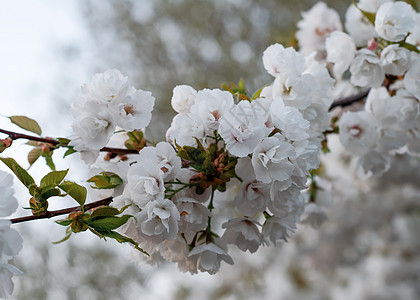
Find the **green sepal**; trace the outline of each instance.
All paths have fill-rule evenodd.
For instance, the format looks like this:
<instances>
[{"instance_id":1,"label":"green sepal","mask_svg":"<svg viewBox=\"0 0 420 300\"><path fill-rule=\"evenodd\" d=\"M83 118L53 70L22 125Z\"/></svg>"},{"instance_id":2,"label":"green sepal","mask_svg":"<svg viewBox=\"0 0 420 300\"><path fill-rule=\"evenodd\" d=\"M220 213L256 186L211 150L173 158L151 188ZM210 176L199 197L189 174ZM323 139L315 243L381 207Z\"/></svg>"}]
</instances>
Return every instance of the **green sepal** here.
<instances>
[{"instance_id":1,"label":"green sepal","mask_svg":"<svg viewBox=\"0 0 420 300\"><path fill-rule=\"evenodd\" d=\"M263 86L262 88L261 88L254 93L251 99L251 100L255 100L255 99L259 98L261 93L264 88Z\"/></svg>"},{"instance_id":2,"label":"green sepal","mask_svg":"<svg viewBox=\"0 0 420 300\"><path fill-rule=\"evenodd\" d=\"M70 237L72 233L71 229L69 226L66 230L66 234L64 238L58 241L54 242L51 243L53 244L58 244L68 240Z\"/></svg>"},{"instance_id":3,"label":"green sepal","mask_svg":"<svg viewBox=\"0 0 420 300\"><path fill-rule=\"evenodd\" d=\"M25 116L12 116L8 118L12 121L11 122L23 129L37 134L40 135L42 134L42 131L38 123L34 120Z\"/></svg>"},{"instance_id":4,"label":"green sepal","mask_svg":"<svg viewBox=\"0 0 420 300\"><path fill-rule=\"evenodd\" d=\"M68 146L68 150L64 153L63 158L64 158L69 155L77 152L72 146Z\"/></svg>"},{"instance_id":5,"label":"green sepal","mask_svg":"<svg viewBox=\"0 0 420 300\"><path fill-rule=\"evenodd\" d=\"M62 226L69 226L72 222L72 220L68 219L62 219L64 220L59 220L55 221L56 223Z\"/></svg>"},{"instance_id":6,"label":"green sepal","mask_svg":"<svg viewBox=\"0 0 420 300\"><path fill-rule=\"evenodd\" d=\"M53 171L49 173L42 178L40 182L40 188L48 187L52 186L54 187L58 185L63 181L69 170L68 168L67 170L57 171Z\"/></svg>"},{"instance_id":7,"label":"green sepal","mask_svg":"<svg viewBox=\"0 0 420 300\"><path fill-rule=\"evenodd\" d=\"M360 11L369 21L374 27L375 25L376 13L373 13L365 11L359 8L357 4L354 1L353 3Z\"/></svg>"},{"instance_id":8,"label":"green sepal","mask_svg":"<svg viewBox=\"0 0 420 300\"><path fill-rule=\"evenodd\" d=\"M32 185L35 184L34 180L25 169L20 166L13 158L1 158L0 156L0 160L8 166L22 183L28 188Z\"/></svg>"},{"instance_id":9,"label":"green sepal","mask_svg":"<svg viewBox=\"0 0 420 300\"><path fill-rule=\"evenodd\" d=\"M87 191L86 188L73 182L69 181L65 181L58 186L58 187L62 189L63 190L75 200L77 201L82 208L86 200L87 195Z\"/></svg>"}]
</instances>

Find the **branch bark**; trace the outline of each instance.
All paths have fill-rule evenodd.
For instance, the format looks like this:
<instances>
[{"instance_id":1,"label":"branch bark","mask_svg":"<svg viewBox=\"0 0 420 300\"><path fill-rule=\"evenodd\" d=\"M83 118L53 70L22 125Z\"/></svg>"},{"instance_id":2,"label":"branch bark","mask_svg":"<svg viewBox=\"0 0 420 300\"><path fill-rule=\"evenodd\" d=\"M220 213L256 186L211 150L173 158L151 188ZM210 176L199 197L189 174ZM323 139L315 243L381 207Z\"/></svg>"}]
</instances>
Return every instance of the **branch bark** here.
<instances>
[{"instance_id":1,"label":"branch bark","mask_svg":"<svg viewBox=\"0 0 420 300\"><path fill-rule=\"evenodd\" d=\"M329 111L330 111L337 107L343 107L348 106L352 104L365 98L369 93L370 89L366 89L357 94L342 98L334 101L329 109Z\"/></svg>"},{"instance_id":2,"label":"branch bark","mask_svg":"<svg viewBox=\"0 0 420 300\"><path fill-rule=\"evenodd\" d=\"M10 220L13 224L25 222L34 220L51 218L57 216L72 213L70 212L81 211L81 206L74 206L76 207L72 207L64 209L52 211L47 211L46 214L37 216L34 215L16 218ZM100 200L84 205L84 207L85 211L94 208L101 206L106 206L110 204L113 200L112 196L104 199Z\"/></svg>"},{"instance_id":3,"label":"branch bark","mask_svg":"<svg viewBox=\"0 0 420 300\"><path fill-rule=\"evenodd\" d=\"M34 136L23 134L5 130L4 129L0 129L0 133L3 133L8 135L12 140L23 139L34 141L42 142L51 144L55 146L59 144L59 141L56 140L52 138L45 138ZM137 154L140 152L136 151L138 150L107 147L104 147L99 150L102 152L111 152L117 154Z\"/></svg>"}]
</instances>

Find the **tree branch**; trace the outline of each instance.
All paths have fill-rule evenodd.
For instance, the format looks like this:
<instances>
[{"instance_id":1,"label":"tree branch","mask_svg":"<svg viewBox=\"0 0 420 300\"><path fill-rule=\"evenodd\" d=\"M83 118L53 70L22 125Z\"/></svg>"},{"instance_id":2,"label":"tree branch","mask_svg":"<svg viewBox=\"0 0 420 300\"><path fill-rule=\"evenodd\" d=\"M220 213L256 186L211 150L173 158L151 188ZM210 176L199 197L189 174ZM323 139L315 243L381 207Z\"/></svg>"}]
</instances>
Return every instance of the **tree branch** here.
<instances>
[{"instance_id":1,"label":"tree branch","mask_svg":"<svg viewBox=\"0 0 420 300\"><path fill-rule=\"evenodd\" d=\"M51 144L55 146L59 144L59 141L52 138L45 138L28 135L0 129L0 133L3 133L8 135L12 140L23 139L34 141L42 142ZM139 151L132 149L115 148L109 147L104 147L99 150L102 152L111 152L117 154L137 154L140 152Z\"/></svg>"},{"instance_id":2,"label":"tree branch","mask_svg":"<svg viewBox=\"0 0 420 300\"><path fill-rule=\"evenodd\" d=\"M370 89L365 89L367 90L362 90L360 93L346 97L339 99L338 99L334 101L329 109L329 111L333 110L336 107L343 107L348 106L352 104L365 98L369 93Z\"/></svg>"},{"instance_id":3,"label":"tree branch","mask_svg":"<svg viewBox=\"0 0 420 300\"><path fill-rule=\"evenodd\" d=\"M34 220L50 218L61 215L68 214L72 212L79 211L81 211L81 206L74 206L76 207L72 207L64 209L53 211L47 211L45 214L37 216L34 215L16 218L9 220L13 223L19 223ZM113 200L112 196L104 199L100 200L84 205L84 209L87 210L101 206L108 206Z\"/></svg>"}]
</instances>

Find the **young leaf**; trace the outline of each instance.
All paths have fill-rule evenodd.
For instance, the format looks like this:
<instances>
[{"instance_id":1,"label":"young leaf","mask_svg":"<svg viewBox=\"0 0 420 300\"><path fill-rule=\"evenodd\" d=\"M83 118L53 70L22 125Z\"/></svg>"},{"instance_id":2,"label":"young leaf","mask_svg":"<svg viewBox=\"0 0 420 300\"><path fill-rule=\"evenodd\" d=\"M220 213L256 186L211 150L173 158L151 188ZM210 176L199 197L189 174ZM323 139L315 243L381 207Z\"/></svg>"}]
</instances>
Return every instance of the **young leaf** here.
<instances>
[{"instance_id":1,"label":"young leaf","mask_svg":"<svg viewBox=\"0 0 420 300\"><path fill-rule=\"evenodd\" d=\"M45 152L47 153L43 153L42 155L45 159L46 160L46 164L50 167L51 170L55 171L55 165L52 159L52 153L54 152Z\"/></svg>"},{"instance_id":2,"label":"young leaf","mask_svg":"<svg viewBox=\"0 0 420 300\"><path fill-rule=\"evenodd\" d=\"M37 147L38 148L33 148L28 154L28 161L31 167L41 155L42 149Z\"/></svg>"},{"instance_id":3,"label":"young leaf","mask_svg":"<svg viewBox=\"0 0 420 300\"><path fill-rule=\"evenodd\" d=\"M88 225L98 231L107 230L113 230L118 228L127 222L132 216L130 215L122 215L124 216L120 217L111 216L98 219L91 219L86 222Z\"/></svg>"},{"instance_id":4,"label":"young leaf","mask_svg":"<svg viewBox=\"0 0 420 300\"><path fill-rule=\"evenodd\" d=\"M41 135L42 131L39 125L36 121L25 116L12 116L8 118L12 121L11 122L15 124L21 128L34 133Z\"/></svg>"},{"instance_id":5,"label":"young leaf","mask_svg":"<svg viewBox=\"0 0 420 300\"><path fill-rule=\"evenodd\" d=\"M122 243L128 243L132 244L135 248L136 249L145 254L148 256L150 256L147 252L138 246L138 243L133 240L132 239L122 235L117 232L108 230L107 231L103 231L99 230L97 232L102 235L116 240L117 242Z\"/></svg>"},{"instance_id":6,"label":"young leaf","mask_svg":"<svg viewBox=\"0 0 420 300\"><path fill-rule=\"evenodd\" d=\"M54 186L54 187L60 184L64 179L68 172L68 168L67 170L59 171L53 171L49 173L42 178L40 183L40 187L42 188L50 186Z\"/></svg>"},{"instance_id":7,"label":"young leaf","mask_svg":"<svg viewBox=\"0 0 420 300\"><path fill-rule=\"evenodd\" d=\"M99 217L114 216L120 213L121 212L117 209L113 207L107 206L103 206L105 207L100 207L94 210L92 214L91 215L92 218Z\"/></svg>"},{"instance_id":8,"label":"young leaf","mask_svg":"<svg viewBox=\"0 0 420 300\"><path fill-rule=\"evenodd\" d=\"M46 200L51 197L58 196L62 195L61 194L60 190L56 188L49 187L45 187L45 188L41 190L41 193L40 198L44 200Z\"/></svg>"},{"instance_id":9,"label":"young leaf","mask_svg":"<svg viewBox=\"0 0 420 300\"><path fill-rule=\"evenodd\" d=\"M112 189L122 184L123 182L121 178L117 174L110 172L101 172L100 174L93 177L88 180L88 182L91 182L95 184L95 186L91 186L92 188L101 189Z\"/></svg>"},{"instance_id":10,"label":"young leaf","mask_svg":"<svg viewBox=\"0 0 420 300\"><path fill-rule=\"evenodd\" d=\"M69 226L72 222L73 221L68 219L65 219L61 220L57 220L56 223L63 226Z\"/></svg>"},{"instance_id":11,"label":"young leaf","mask_svg":"<svg viewBox=\"0 0 420 300\"><path fill-rule=\"evenodd\" d=\"M13 158L0 158L0 160L8 166L14 173L21 182L28 188L35 183L34 180L25 169L20 166Z\"/></svg>"},{"instance_id":12,"label":"young leaf","mask_svg":"<svg viewBox=\"0 0 420 300\"><path fill-rule=\"evenodd\" d=\"M70 146L68 146L68 150L64 153L63 159L64 158L69 155L77 152L78 151L74 150L74 148Z\"/></svg>"},{"instance_id":13,"label":"young leaf","mask_svg":"<svg viewBox=\"0 0 420 300\"><path fill-rule=\"evenodd\" d=\"M86 188L73 182L69 181L65 181L58 186L74 199L78 202L82 208L84 204L87 196L87 192Z\"/></svg>"}]
</instances>

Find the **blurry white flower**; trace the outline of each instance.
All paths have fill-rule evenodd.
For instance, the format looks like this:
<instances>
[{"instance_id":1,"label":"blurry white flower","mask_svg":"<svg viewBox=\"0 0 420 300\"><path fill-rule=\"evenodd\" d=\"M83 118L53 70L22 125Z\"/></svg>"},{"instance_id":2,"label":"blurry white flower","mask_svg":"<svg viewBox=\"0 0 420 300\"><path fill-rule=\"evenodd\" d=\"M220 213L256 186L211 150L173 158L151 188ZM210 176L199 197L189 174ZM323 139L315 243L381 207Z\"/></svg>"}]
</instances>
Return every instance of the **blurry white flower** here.
<instances>
[{"instance_id":1,"label":"blurry white flower","mask_svg":"<svg viewBox=\"0 0 420 300\"><path fill-rule=\"evenodd\" d=\"M142 211L137 215L137 219L140 235L155 243L159 243L164 240L175 239L178 232L178 222L180 219L180 215L174 203L167 199L159 199L155 201L148 202Z\"/></svg>"},{"instance_id":2,"label":"blurry white flower","mask_svg":"<svg viewBox=\"0 0 420 300\"><path fill-rule=\"evenodd\" d=\"M128 78L122 75L120 71L115 69L105 71L104 73L98 73L94 75L90 83L82 85L82 91L87 100L93 101L101 103L106 104L115 100L119 100L125 97L127 92L129 88L128 83Z\"/></svg>"},{"instance_id":3,"label":"blurry white flower","mask_svg":"<svg viewBox=\"0 0 420 300\"><path fill-rule=\"evenodd\" d=\"M305 206L305 210L301 220L302 225L303 224L307 224L315 228L319 228L324 222L328 220L328 219L327 215L325 211L321 206L316 203L310 203Z\"/></svg>"},{"instance_id":4,"label":"blurry white flower","mask_svg":"<svg viewBox=\"0 0 420 300\"><path fill-rule=\"evenodd\" d=\"M406 89L413 95L418 99L420 99L420 59L418 56L411 64L411 65L404 77L404 84Z\"/></svg>"},{"instance_id":5,"label":"blurry white flower","mask_svg":"<svg viewBox=\"0 0 420 300\"><path fill-rule=\"evenodd\" d=\"M18 206L17 200L14 196L13 183L13 176L5 171L0 170L0 196L1 194L0 201L0 217L6 217L10 215L15 212Z\"/></svg>"},{"instance_id":6,"label":"blurry white flower","mask_svg":"<svg viewBox=\"0 0 420 300\"><path fill-rule=\"evenodd\" d=\"M11 222L8 220L0 219L0 262L6 260L6 261L10 259L18 254L22 248L23 241L19 233L14 229L10 228Z\"/></svg>"},{"instance_id":7,"label":"blurry white flower","mask_svg":"<svg viewBox=\"0 0 420 300\"><path fill-rule=\"evenodd\" d=\"M294 159L296 155L294 148L290 143L286 142L280 134L276 133L275 135L264 139L262 141L255 149L252 158L252 164L254 168L256 179L265 183L269 183L273 180L277 180L282 181L288 179L292 173L294 168L293 164L288 159Z\"/></svg>"},{"instance_id":8,"label":"blurry white flower","mask_svg":"<svg viewBox=\"0 0 420 300\"><path fill-rule=\"evenodd\" d=\"M270 46L264 51L263 56L263 63L265 68L269 74L275 77L279 76L281 74L285 76L289 76L294 77L300 75L304 71L305 67L305 59L303 55L297 52L292 47L284 48L283 45L277 43Z\"/></svg>"},{"instance_id":9,"label":"blurry white flower","mask_svg":"<svg viewBox=\"0 0 420 300\"><path fill-rule=\"evenodd\" d=\"M286 242L290 236L296 229L296 225L297 219L295 215L291 214L285 216L278 216L280 217L275 216L268 218L264 224L262 232L265 242L270 242L276 246L278 241L282 240Z\"/></svg>"},{"instance_id":10,"label":"blurry white flower","mask_svg":"<svg viewBox=\"0 0 420 300\"><path fill-rule=\"evenodd\" d=\"M361 87L370 86L375 88L380 86L385 78L385 72L380 64L380 60L378 56L373 52L366 49L362 49L357 51L354 59L350 67L351 77L350 82L355 85Z\"/></svg>"},{"instance_id":11,"label":"blurry white flower","mask_svg":"<svg viewBox=\"0 0 420 300\"><path fill-rule=\"evenodd\" d=\"M362 13L354 4L350 4L346 12L345 17L345 29L353 39L356 46L359 47L365 46L370 39L377 36L374 26L372 24Z\"/></svg>"},{"instance_id":12,"label":"blurry white flower","mask_svg":"<svg viewBox=\"0 0 420 300\"><path fill-rule=\"evenodd\" d=\"M415 22L416 22L411 32L408 36L406 40L407 43L409 43L418 47L420 46L420 13L417 12L415 18Z\"/></svg>"},{"instance_id":13,"label":"blurry white flower","mask_svg":"<svg viewBox=\"0 0 420 300\"><path fill-rule=\"evenodd\" d=\"M15 267L9 264L0 262L0 298L6 298L12 294L14 287L14 285L12 281L12 277L18 275L22 275L23 273Z\"/></svg>"},{"instance_id":14,"label":"blurry white flower","mask_svg":"<svg viewBox=\"0 0 420 300\"><path fill-rule=\"evenodd\" d=\"M371 149L362 156L358 158L357 163L357 173L359 177L363 179L368 178L372 176L379 177L390 168L391 162L391 158L388 154L383 152L376 149Z\"/></svg>"},{"instance_id":15,"label":"blurry white flower","mask_svg":"<svg viewBox=\"0 0 420 300\"><path fill-rule=\"evenodd\" d=\"M345 33L341 31L335 31L326 39L327 61L335 64L334 65L333 70L335 74L339 76L347 70L351 63L355 55L356 49L353 39Z\"/></svg>"},{"instance_id":16,"label":"blurry white flower","mask_svg":"<svg viewBox=\"0 0 420 300\"><path fill-rule=\"evenodd\" d=\"M340 140L343 145L347 151L357 155L361 155L371 150L371 148L377 144L379 140L379 135L376 128L375 123L371 115L364 111L355 112L351 112L347 111L341 117L339 124L339 134Z\"/></svg>"},{"instance_id":17,"label":"blurry white flower","mask_svg":"<svg viewBox=\"0 0 420 300\"><path fill-rule=\"evenodd\" d=\"M309 10L302 13L303 19L297 23L298 30L296 33L296 37L298 41L300 49L300 52L306 55L316 51L318 60L325 60L325 39L329 36L331 32L338 30L342 31L342 27L339 15L334 9L328 8L324 2L318 2Z\"/></svg>"},{"instance_id":18,"label":"blurry white flower","mask_svg":"<svg viewBox=\"0 0 420 300\"><path fill-rule=\"evenodd\" d=\"M191 105L192 106L195 102L195 98L197 94L197 91L190 86L186 85L177 85L173 90L173 95L171 100L171 104L173 108L177 113L181 113L185 114L190 112Z\"/></svg>"},{"instance_id":19,"label":"blurry white flower","mask_svg":"<svg viewBox=\"0 0 420 300\"><path fill-rule=\"evenodd\" d=\"M233 264L232 257L228 255L226 246L224 242L220 239L216 239L214 243L210 242L201 244L193 248L190 252L188 256L188 260L194 262L197 269L203 272L207 272L210 274L214 274L218 272L222 260L231 265Z\"/></svg>"},{"instance_id":20,"label":"blurry white flower","mask_svg":"<svg viewBox=\"0 0 420 300\"><path fill-rule=\"evenodd\" d=\"M381 53L381 64L386 74L397 75L402 75L406 72L410 65L411 59L411 55L410 51L404 48L400 47L396 44L393 44L386 47Z\"/></svg>"},{"instance_id":21,"label":"blurry white flower","mask_svg":"<svg viewBox=\"0 0 420 300\"><path fill-rule=\"evenodd\" d=\"M237 218L235 219L231 219L223 224L221 228L226 228L222 238L226 243L235 245L243 251L249 250L250 253L254 253L263 242L262 236L257 226L258 223L254 220L246 218Z\"/></svg>"},{"instance_id":22,"label":"blurry white flower","mask_svg":"<svg viewBox=\"0 0 420 300\"><path fill-rule=\"evenodd\" d=\"M395 2L390 2L382 4L379 8L376 14L375 23L375 29L379 36L389 41L396 42L403 40L408 33L412 30L415 24L415 12L413 8L408 3L401 1Z\"/></svg>"}]
</instances>

